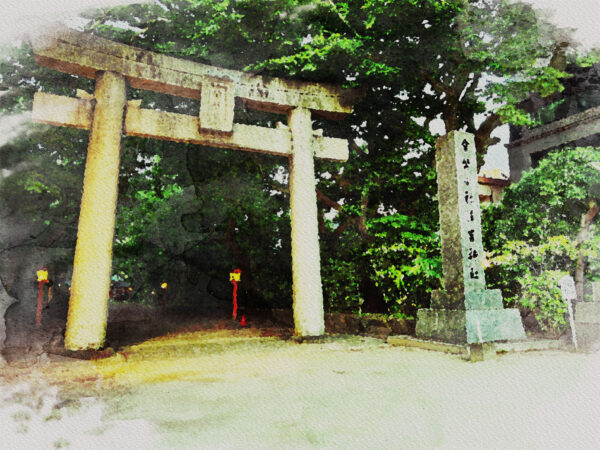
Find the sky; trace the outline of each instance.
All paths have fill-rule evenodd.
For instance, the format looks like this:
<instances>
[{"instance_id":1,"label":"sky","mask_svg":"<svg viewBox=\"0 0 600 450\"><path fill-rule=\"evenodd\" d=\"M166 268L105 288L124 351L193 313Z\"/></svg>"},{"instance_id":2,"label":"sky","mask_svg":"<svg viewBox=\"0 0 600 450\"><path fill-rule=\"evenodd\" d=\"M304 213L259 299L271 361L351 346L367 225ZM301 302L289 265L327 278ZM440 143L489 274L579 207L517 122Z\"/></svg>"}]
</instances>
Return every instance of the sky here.
<instances>
[{"instance_id":1,"label":"sky","mask_svg":"<svg viewBox=\"0 0 600 450\"><path fill-rule=\"evenodd\" d=\"M588 49L600 46L600 33L597 26L600 21L600 0L527 0L542 14L546 14L549 21L561 27L571 28L575 29L574 38L583 48ZM483 169L490 168L500 168L504 173L509 174L507 150L504 146L509 140L508 126L501 126L493 135L501 138L501 142L489 148Z\"/></svg>"},{"instance_id":2,"label":"sky","mask_svg":"<svg viewBox=\"0 0 600 450\"><path fill-rule=\"evenodd\" d=\"M3 9L0 18L0 43L22 38L24 33L30 34L36 31L41 31L55 21L63 21L76 16L80 13L90 9L115 6L133 3L142 3L142 1L128 0L2 0Z\"/></svg>"},{"instance_id":3,"label":"sky","mask_svg":"<svg viewBox=\"0 0 600 450\"><path fill-rule=\"evenodd\" d=\"M584 47L589 48L600 46L600 35L598 32L598 19L600 19L600 2L597 0L527 0L537 9L551 13L550 21L562 27L569 27L575 29L575 37Z\"/></svg>"},{"instance_id":4,"label":"sky","mask_svg":"<svg viewBox=\"0 0 600 450\"><path fill-rule=\"evenodd\" d=\"M31 34L42 30L54 21L63 21L73 19L81 12L87 9L142 2L133 0L2 0L3 10L0 16L0 44L22 38L25 33ZM574 38L585 48L600 47L600 33L597 26L600 21L600 0L526 0L548 17L550 21L562 27L575 28ZM503 126L493 134L501 138L501 143L491 148L486 159L486 166L492 168L499 168L508 174L508 160L506 150L504 146L508 141L508 126ZM437 125L436 131L443 131L443 126Z\"/></svg>"},{"instance_id":5,"label":"sky","mask_svg":"<svg viewBox=\"0 0 600 450\"><path fill-rule=\"evenodd\" d=\"M3 0L3 10L0 19L0 41L12 39L26 31L38 29L53 20L60 20L75 16L85 9L115 6L120 4L139 3L141 1L129 0ZM597 31L597 24L600 17L600 2L596 0L526 0L535 7L553 14L551 20L561 26L577 28L576 37L583 45L589 46L600 45L600 35Z\"/></svg>"}]
</instances>

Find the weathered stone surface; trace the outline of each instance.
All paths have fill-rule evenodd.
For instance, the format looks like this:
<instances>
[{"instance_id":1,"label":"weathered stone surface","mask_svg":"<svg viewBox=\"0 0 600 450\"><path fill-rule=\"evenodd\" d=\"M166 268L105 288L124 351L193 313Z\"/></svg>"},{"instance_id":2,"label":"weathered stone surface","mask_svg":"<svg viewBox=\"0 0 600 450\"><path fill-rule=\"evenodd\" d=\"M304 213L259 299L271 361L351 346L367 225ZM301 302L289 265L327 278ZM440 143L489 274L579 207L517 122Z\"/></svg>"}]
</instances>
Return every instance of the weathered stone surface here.
<instances>
[{"instance_id":1,"label":"weathered stone surface","mask_svg":"<svg viewBox=\"0 0 600 450\"><path fill-rule=\"evenodd\" d=\"M516 340L525 338L525 333L522 324L519 311L516 309L500 309L476 310L466 310L467 343L483 342L487 342L499 340Z\"/></svg>"},{"instance_id":2,"label":"weathered stone surface","mask_svg":"<svg viewBox=\"0 0 600 450\"><path fill-rule=\"evenodd\" d=\"M501 342L494 343L497 352L521 352L534 351L557 350L566 350L567 348L564 341L556 339L537 339L533 340L525 340Z\"/></svg>"},{"instance_id":3,"label":"weathered stone surface","mask_svg":"<svg viewBox=\"0 0 600 450\"><path fill-rule=\"evenodd\" d=\"M429 339L458 344L467 342L466 317L466 310L436 309L421 309L417 312L416 337L424 339Z\"/></svg>"},{"instance_id":4,"label":"weathered stone surface","mask_svg":"<svg viewBox=\"0 0 600 450\"><path fill-rule=\"evenodd\" d=\"M346 328L346 334L357 334L360 330L360 319L356 316L352 314L345 314L344 317L344 321Z\"/></svg>"},{"instance_id":5,"label":"weathered stone surface","mask_svg":"<svg viewBox=\"0 0 600 450\"><path fill-rule=\"evenodd\" d=\"M596 323L600 324L600 302L576 302L575 321L577 323Z\"/></svg>"},{"instance_id":6,"label":"weathered stone surface","mask_svg":"<svg viewBox=\"0 0 600 450\"><path fill-rule=\"evenodd\" d=\"M459 344L455 344L437 341L419 339L411 336L388 336L387 341L388 345L435 351L458 355L463 359L472 361L472 362L484 360L495 359L498 353L538 351L559 350L567 350L568 348L563 341L559 340L544 339L508 341L504 342L490 342L467 344L463 343ZM598 329L598 335L600 338L600 326Z\"/></svg>"},{"instance_id":7,"label":"weathered stone surface","mask_svg":"<svg viewBox=\"0 0 600 450\"><path fill-rule=\"evenodd\" d=\"M501 291L494 288L494 290L476 290L467 292L463 294L457 293L448 293L444 291L437 290L432 292L431 305L431 309L500 309L503 307Z\"/></svg>"},{"instance_id":8,"label":"weathered stone surface","mask_svg":"<svg viewBox=\"0 0 600 450\"><path fill-rule=\"evenodd\" d=\"M481 242L481 223L478 196L477 168L473 135L461 132L452 132L438 140L436 154L436 167L438 175L438 190L443 271L444 275L443 282L444 290L449 293L461 293L473 290L485 290L485 280L482 263L483 249Z\"/></svg>"},{"instance_id":9,"label":"weathered stone surface","mask_svg":"<svg viewBox=\"0 0 600 450\"><path fill-rule=\"evenodd\" d=\"M466 346L442 342L418 339L411 336L389 336L387 339L387 343L393 346L400 346L413 348L417 348L425 350L438 351L451 354L466 356L468 352Z\"/></svg>"},{"instance_id":10,"label":"weathered stone surface","mask_svg":"<svg viewBox=\"0 0 600 450\"><path fill-rule=\"evenodd\" d=\"M485 343L477 343L471 344L467 347L468 353L468 357L471 362L482 362L480 361L495 359L497 356L496 349L493 343L487 342Z\"/></svg>"},{"instance_id":11,"label":"weathered stone surface","mask_svg":"<svg viewBox=\"0 0 600 450\"><path fill-rule=\"evenodd\" d=\"M420 309L417 314L416 335L421 338L426 337L430 339L454 343L477 343L501 340L511 340L524 339L525 335L518 310L514 309L462 310L446 310Z\"/></svg>"},{"instance_id":12,"label":"weathered stone surface","mask_svg":"<svg viewBox=\"0 0 600 450\"><path fill-rule=\"evenodd\" d=\"M112 251L118 190L120 155L120 146L126 102L126 84L124 76L111 72L98 73L95 93L96 103L88 147L73 269L73 273L65 342L66 348L70 350L77 350L101 347L105 340L112 261Z\"/></svg>"},{"instance_id":13,"label":"weathered stone surface","mask_svg":"<svg viewBox=\"0 0 600 450\"><path fill-rule=\"evenodd\" d=\"M328 333L349 334L357 334L359 333L379 337L384 337L391 334L398 335L414 335L416 320L412 319L402 319L378 317L359 317L358 315L347 313L325 313L325 328Z\"/></svg>"},{"instance_id":14,"label":"weathered stone surface","mask_svg":"<svg viewBox=\"0 0 600 450\"><path fill-rule=\"evenodd\" d=\"M382 317L374 317L364 316L362 317L361 318L361 327L365 330L370 327L387 327L387 319Z\"/></svg>"},{"instance_id":15,"label":"weathered stone surface","mask_svg":"<svg viewBox=\"0 0 600 450\"><path fill-rule=\"evenodd\" d=\"M578 344L581 349L585 351L595 351L600 350L600 323L577 323L576 328L577 336L578 340Z\"/></svg>"},{"instance_id":16,"label":"weathered stone surface","mask_svg":"<svg viewBox=\"0 0 600 450\"><path fill-rule=\"evenodd\" d=\"M327 332L339 334L356 334L359 332L360 320L359 318L351 314L339 313L325 313L325 328Z\"/></svg>"},{"instance_id":17,"label":"weathered stone surface","mask_svg":"<svg viewBox=\"0 0 600 450\"><path fill-rule=\"evenodd\" d=\"M291 153L291 135L288 128L270 128L234 123L231 134L221 134L201 130L198 118L190 115L159 111L141 108L139 101L128 101L123 131L128 135L204 145L215 147L266 153L289 157ZM58 126L66 126L90 130L93 107L90 100L55 95L37 91L34 96L32 119L36 121ZM311 139L312 150L315 157L329 160L344 161L348 159L348 142L344 139L325 137L313 133Z\"/></svg>"},{"instance_id":18,"label":"weathered stone surface","mask_svg":"<svg viewBox=\"0 0 600 450\"><path fill-rule=\"evenodd\" d=\"M430 307L433 309L464 309L465 305L465 297L464 292L449 292L441 290L434 290L431 294L431 298Z\"/></svg>"},{"instance_id":19,"label":"weathered stone surface","mask_svg":"<svg viewBox=\"0 0 600 450\"><path fill-rule=\"evenodd\" d=\"M312 130L311 112L317 112L339 118L352 111L351 103L357 93L334 86L263 77L204 65L142 50L69 30L63 30L58 35L34 42L34 51L38 64L72 74L96 79L96 89L93 97L82 92L79 99L54 98L40 93L34 101L34 119L47 123L91 129L73 274L72 290L64 345L70 350L99 348L105 339L108 293L118 175L120 138L123 130L133 135L201 143L216 146L281 154L289 156L294 332L300 336L318 336L324 334L324 320L314 170L314 156L347 159L347 143L320 136ZM132 87L200 99L199 118L140 109L140 101L126 102L126 82ZM251 108L287 114L289 127L279 127L275 130L259 127L236 126L233 122L235 98L240 98Z\"/></svg>"},{"instance_id":20,"label":"weathered stone surface","mask_svg":"<svg viewBox=\"0 0 600 450\"><path fill-rule=\"evenodd\" d=\"M465 293L465 305L466 309L474 309L478 310L491 309L502 309L503 307L501 290L496 289L488 289L480 291L471 291Z\"/></svg>"},{"instance_id":21,"label":"weathered stone surface","mask_svg":"<svg viewBox=\"0 0 600 450\"><path fill-rule=\"evenodd\" d=\"M91 99L75 98L51 94L43 92L36 92L34 95L34 101L32 111L32 120L56 126L66 126L83 129L91 129L93 110L93 103Z\"/></svg>"},{"instance_id":22,"label":"weathered stone surface","mask_svg":"<svg viewBox=\"0 0 600 450\"><path fill-rule=\"evenodd\" d=\"M417 337L455 343L480 343L498 340L525 338L524 330L518 310L504 310L500 290L486 290L485 277L482 263L484 252L482 247L480 208L478 201L475 145L473 135L457 131L453 131L438 140L436 153L443 275L443 290L432 292L431 308L418 310L416 330Z\"/></svg>"},{"instance_id":23,"label":"weathered stone surface","mask_svg":"<svg viewBox=\"0 0 600 450\"><path fill-rule=\"evenodd\" d=\"M234 96L235 90L234 82L210 82L203 84L201 93L199 125L201 129L224 133L231 133L233 129L235 98Z\"/></svg>"},{"instance_id":24,"label":"weathered stone surface","mask_svg":"<svg viewBox=\"0 0 600 450\"><path fill-rule=\"evenodd\" d=\"M314 159L311 146L312 126L310 110L303 108L295 108L288 113L288 124L292 135L293 149L289 162L290 219L291 233L293 307L294 311L295 334L302 336L318 336L324 334L324 313L322 287L320 269L320 254L317 211L317 203L315 185Z\"/></svg>"},{"instance_id":25,"label":"weathered stone surface","mask_svg":"<svg viewBox=\"0 0 600 450\"><path fill-rule=\"evenodd\" d=\"M593 282L592 285L592 300L595 302L600 302L600 282Z\"/></svg>"},{"instance_id":26,"label":"weathered stone surface","mask_svg":"<svg viewBox=\"0 0 600 450\"><path fill-rule=\"evenodd\" d=\"M352 103L360 93L356 91L322 83L313 83L273 78L210 66L140 49L72 30L65 29L51 37L46 36L33 42L35 57L39 65L68 73L91 78L99 71L116 71L126 76L130 86L139 89L147 89L168 94L197 99L201 88L206 84L215 83L232 83L234 87L234 96L244 99L250 108L280 113L284 113L291 107L299 106L330 115L333 119L352 112Z\"/></svg>"},{"instance_id":27,"label":"weathered stone surface","mask_svg":"<svg viewBox=\"0 0 600 450\"><path fill-rule=\"evenodd\" d=\"M397 319L393 318L388 320L388 325L394 335L411 335L415 333L416 320L412 319Z\"/></svg>"}]
</instances>

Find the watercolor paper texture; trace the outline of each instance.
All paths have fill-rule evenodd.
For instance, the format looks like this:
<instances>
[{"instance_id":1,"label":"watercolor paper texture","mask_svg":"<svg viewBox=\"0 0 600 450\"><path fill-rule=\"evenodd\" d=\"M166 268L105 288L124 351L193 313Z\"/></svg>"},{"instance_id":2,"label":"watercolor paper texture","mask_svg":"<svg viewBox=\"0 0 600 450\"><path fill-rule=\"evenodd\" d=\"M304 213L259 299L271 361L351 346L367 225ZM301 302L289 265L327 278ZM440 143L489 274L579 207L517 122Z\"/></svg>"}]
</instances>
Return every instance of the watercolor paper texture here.
<instances>
[{"instance_id":1,"label":"watercolor paper texture","mask_svg":"<svg viewBox=\"0 0 600 450\"><path fill-rule=\"evenodd\" d=\"M511 81L534 87L554 79L552 74L535 79L550 63L562 68L561 50L585 52L600 45L598 0L530 0L538 14L521 16L518 1L486 1L156 0L3 0L0 21L0 448L296 449L497 448L597 448L600 441L600 282L586 286L584 301L572 305L578 352L569 331L542 332L533 311L503 306L502 292L489 288L497 275L487 268L486 217L479 208L481 176L503 188L527 172L532 152L598 135L598 110L526 131L532 139L519 142L496 115L517 92L505 88ZM486 5L508 11L477 24ZM586 267L589 280L600 280L599 263ZM598 68L592 65L585 86L593 89ZM35 275L43 269L49 274L41 285ZM552 23L575 28L573 33L553 28ZM551 307L567 310L559 298ZM506 143L515 149L509 162ZM597 217L588 233L597 234Z\"/></svg>"}]
</instances>

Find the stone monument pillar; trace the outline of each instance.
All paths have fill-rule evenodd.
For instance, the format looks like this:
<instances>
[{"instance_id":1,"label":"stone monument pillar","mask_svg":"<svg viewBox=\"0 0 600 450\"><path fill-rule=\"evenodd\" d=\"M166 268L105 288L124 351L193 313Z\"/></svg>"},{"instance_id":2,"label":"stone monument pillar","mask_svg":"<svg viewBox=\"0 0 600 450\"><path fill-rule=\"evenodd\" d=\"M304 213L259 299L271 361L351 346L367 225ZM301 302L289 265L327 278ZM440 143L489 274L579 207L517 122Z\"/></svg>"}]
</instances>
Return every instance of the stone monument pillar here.
<instances>
[{"instance_id":1,"label":"stone monument pillar","mask_svg":"<svg viewBox=\"0 0 600 450\"><path fill-rule=\"evenodd\" d=\"M432 293L430 309L420 309L417 314L416 335L421 338L461 344L520 339L526 337L518 309L504 309L500 290L487 290L482 262L483 254L475 145L473 135L463 132L453 131L438 140L436 154L443 274L443 289Z\"/></svg>"},{"instance_id":2,"label":"stone monument pillar","mask_svg":"<svg viewBox=\"0 0 600 450\"><path fill-rule=\"evenodd\" d=\"M592 301L577 302L575 309L575 323L580 344L583 350L596 350L600 348L600 282L592 282Z\"/></svg>"}]
</instances>

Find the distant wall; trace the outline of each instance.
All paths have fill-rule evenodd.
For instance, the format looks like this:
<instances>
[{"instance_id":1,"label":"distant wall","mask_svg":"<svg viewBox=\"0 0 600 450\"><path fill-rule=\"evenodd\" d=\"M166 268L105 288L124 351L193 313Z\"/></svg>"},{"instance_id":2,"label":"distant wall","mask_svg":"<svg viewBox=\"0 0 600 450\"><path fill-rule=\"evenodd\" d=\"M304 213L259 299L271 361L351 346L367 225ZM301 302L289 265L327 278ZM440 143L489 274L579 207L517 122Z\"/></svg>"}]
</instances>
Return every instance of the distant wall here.
<instances>
[{"instance_id":1,"label":"distant wall","mask_svg":"<svg viewBox=\"0 0 600 450\"><path fill-rule=\"evenodd\" d=\"M564 91L544 99L534 96L527 101L524 107L533 111L532 117L541 122L540 126L534 127L510 127L510 143L506 145L508 150L510 173L510 181L515 182L521 178L523 172L537 166L538 161L543 158L548 151L558 148L582 146L589 146L600 147L600 64L585 68L569 65L566 71L574 75L570 78L563 80Z\"/></svg>"}]
</instances>

